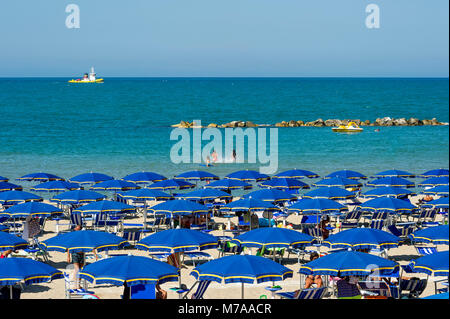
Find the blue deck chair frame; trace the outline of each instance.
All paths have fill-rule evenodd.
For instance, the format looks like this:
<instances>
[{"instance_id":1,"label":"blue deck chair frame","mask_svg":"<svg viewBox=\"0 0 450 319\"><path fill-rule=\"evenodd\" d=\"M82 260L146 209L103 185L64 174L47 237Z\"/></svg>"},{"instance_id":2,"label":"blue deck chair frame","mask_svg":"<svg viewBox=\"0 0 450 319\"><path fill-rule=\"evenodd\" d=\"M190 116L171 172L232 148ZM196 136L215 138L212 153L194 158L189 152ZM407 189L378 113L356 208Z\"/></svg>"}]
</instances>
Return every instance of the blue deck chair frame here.
<instances>
[{"instance_id":1,"label":"blue deck chair frame","mask_svg":"<svg viewBox=\"0 0 450 319\"><path fill-rule=\"evenodd\" d=\"M404 280L400 280L399 286L400 296L406 296L409 298L414 299L419 298L420 294L425 290L427 283L427 279L411 278L412 279ZM403 294L404 291L407 291L407 295Z\"/></svg>"},{"instance_id":2,"label":"blue deck chair frame","mask_svg":"<svg viewBox=\"0 0 450 319\"><path fill-rule=\"evenodd\" d=\"M359 227L359 225L360 219L362 215L362 211L358 210L354 210L352 211L347 213L342 222L341 223L341 229L350 228L355 228Z\"/></svg>"},{"instance_id":3,"label":"blue deck chair frame","mask_svg":"<svg viewBox=\"0 0 450 319\"><path fill-rule=\"evenodd\" d=\"M285 292L275 293L280 297L286 299L322 299L324 296L326 292L326 287L322 287L320 288L314 288L302 289L296 297L295 296L296 291L290 292Z\"/></svg>"},{"instance_id":4,"label":"blue deck chair frame","mask_svg":"<svg viewBox=\"0 0 450 319\"><path fill-rule=\"evenodd\" d=\"M188 290L182 298L184 299L188 299L188 294L193 290L196 285L198 285L197 288L196 292L192 294L191 299L203 299L203 297L205 293L211 282L212 281L206 280L202 280L204 281L196 281L192 287Z\"/></svg>"},{"instance_id":5,"label":"blue deck chair frame","mask_svg":"<svg viewBox=\"0 0 450 319\"><path fill-rule=\"evenodd\" d=\"M369 228L375 229L382 230L384 226L384 219L372 219L370 223Z\"/></svg>"}]
</instances>

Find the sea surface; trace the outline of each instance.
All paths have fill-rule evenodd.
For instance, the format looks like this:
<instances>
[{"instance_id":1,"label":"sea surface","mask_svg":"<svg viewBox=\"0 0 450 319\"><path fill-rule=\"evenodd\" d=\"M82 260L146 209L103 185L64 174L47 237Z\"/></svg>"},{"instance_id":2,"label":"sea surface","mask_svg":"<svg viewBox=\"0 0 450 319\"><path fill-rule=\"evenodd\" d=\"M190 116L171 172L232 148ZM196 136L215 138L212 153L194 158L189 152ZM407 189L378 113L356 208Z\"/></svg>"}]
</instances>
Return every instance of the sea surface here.
<instances>
[{"instance_id":1,"label":"sea surface","mask_svg":"<svg viewBox=\"0 0 450 319\"><path fill-rule=\"evenodd\" d=\"M262 124L293 120L311 121L317 119L357 119L374 121L378 117L412 117L449 122L449 79L353 78L106 78L104 84L69 84L67 78L2 78L0 82L0 175L8 177L13 183L16 178L29 173L42 171L56 174L66 178L90 171L105 173L118 178L137 171L154 171L170 177L188 170L205 169L222 177L241 168L258 169L263 164L220 164L207 168L195 163L173 164L170 158L170 151L176 141L170 140L171 125L182 121L201 120L203 125L241 120ZM331 128L298 127L278 129L278 171L294 168L311 170L322 176L340 169L353 169L369 175L388 169L403 169L419 174L433 168L449 168L449 126L422 126L418 127L381 127L379 132L375 132L373 127L364 127L364 132L357 134L332 133Z\"/></svg>"}]
</instances>

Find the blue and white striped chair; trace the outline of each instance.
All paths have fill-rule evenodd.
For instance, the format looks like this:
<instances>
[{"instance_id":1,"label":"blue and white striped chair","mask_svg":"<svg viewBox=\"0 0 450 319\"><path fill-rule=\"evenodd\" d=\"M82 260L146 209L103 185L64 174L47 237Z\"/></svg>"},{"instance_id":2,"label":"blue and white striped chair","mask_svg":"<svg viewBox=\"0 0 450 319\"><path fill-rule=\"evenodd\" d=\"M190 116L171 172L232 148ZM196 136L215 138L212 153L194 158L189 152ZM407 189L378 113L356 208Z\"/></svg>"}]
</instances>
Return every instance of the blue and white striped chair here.
<instances>
[{"instance_id":1,"label":"blue and white striped chair","mask_svg":"<svg viewBox=\"0 0 450 319\"><path fill-rule=\"evenodd\" d=\"M416 250L417 251L419 255L423 256L433 254L437 252L437 248L433 246L427 246L429 247L421 246L415 246Z\"/></svg>"},{"instance_id":2,"label":"blue and white striped chair","mask_svg":"<svg viewBox=\"0 0 450 319\"><path fill-rule=\"evenodd\" d=\"M212 281L207 280L203 280L201 281L196 281L193 286L189 289L183 297L183 299L187 299L189 297L187 297L190 291L198 284L198 286L196 292L192 294L191 299L203 299L203 297L205 293L211 282Z\"/></svg>"},{"instance_id":3,"label":"blue and white striped chair","mask_svg":"<svg viewBox=\"0 0 450 319\"><path fill-rule=\"evenodd\" d=\"M359 225L360 219L362 215L362 211L358 210L353 210L355 211L348 212L345 217L341 224L341 228L345 229L346 228L357 228Z\"/></svg>"},{"instance_id":4,"label":"blue and white striped chair","mask_svg":"<svg viewBox=\"0 0 450 319\"><path fill-rule=\"evenodd\" d=\"M375 229L382 230L384 226L384 220L382 219L372 219L370 224L369 227L370 228Z\"/></svg>"},{"instance_id":5,"label":"blue and white striped chair","mask_svg":"<svg viewBox=\"0 0 450 319\"><path fill-rule=\"evenodd\" d=\"M405 290L406 291L408 292L407 297L410 298L418 298L420 295L425 289L427 285L427 279L411 278L413 279L405 280L400 280L399 289L402 294ZM404 296L406 295L400 294L402 295L400 296Z\"/></svg>"},{"instance_id":6,"label":"blue and white striped chair","mask_svg":"<svg viewBox=\"0 0 450 319\"><path fill-rule=\"evenodd\" d=\"M134 245L139 241L141 237L142 231L124 231L123 234L122 238L126 240Z\"/></svg>"}]
</instances>

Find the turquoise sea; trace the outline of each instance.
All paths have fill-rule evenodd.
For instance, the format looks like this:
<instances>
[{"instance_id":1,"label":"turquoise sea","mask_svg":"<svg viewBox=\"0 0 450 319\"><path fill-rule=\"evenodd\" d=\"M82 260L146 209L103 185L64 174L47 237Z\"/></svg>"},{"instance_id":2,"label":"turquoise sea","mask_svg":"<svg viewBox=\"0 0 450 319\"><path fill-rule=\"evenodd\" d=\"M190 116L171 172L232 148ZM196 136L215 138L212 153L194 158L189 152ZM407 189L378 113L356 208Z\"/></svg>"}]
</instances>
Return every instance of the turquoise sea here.
<instances>
[{"instance_id":1,"label":"turquoise sea","mask_svg":"<svg viewBox=\"0 0 450 319\"><path fill-rule=\"evenodd\" d=\"M442 122L449 122L449 79L353 78L106 78L104 84L69 84L66 78L2 78L0 84L0 174L13 180L25 174L41 171L52 173L68 178L81 173L92 171L109 174L118 178L137 171L154 171L170 177L191 169L205 169L196 164L174 164L169 160L170 149L175 142L170 140L171 125L183 121L201 120L203 124L228 122L234 120L246 120L261 124L292 120L339 119L353 118L372 121L383 116L428 119L435 118ZM369 175L390 168L404 169L418 174L430 169L449 167L449 126L423 126L419 127L381 127L381 132L375 132L373 127L365 127L364 132L357 134L345 134L333 133L330 128L282 128L278 130L279 171L294 168L303 168L324 175L339 169L353 169ZM206 169L221 176L243 168L258 168L260 164L219 164Z\"/></svg>"}]
</instances>

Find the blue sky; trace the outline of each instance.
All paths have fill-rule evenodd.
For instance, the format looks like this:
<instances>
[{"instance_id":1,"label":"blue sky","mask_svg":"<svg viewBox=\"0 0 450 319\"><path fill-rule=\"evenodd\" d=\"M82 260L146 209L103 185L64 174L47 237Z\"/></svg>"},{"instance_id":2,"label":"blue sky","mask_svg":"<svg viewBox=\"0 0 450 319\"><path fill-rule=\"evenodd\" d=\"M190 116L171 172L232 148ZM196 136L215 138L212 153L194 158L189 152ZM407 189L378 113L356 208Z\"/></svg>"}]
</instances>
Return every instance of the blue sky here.
<instances>
[{"instance_id":1,"label":"blue sky","mask_svg":"<svg viewBox=\"0 0 450 319\"><path fill-rule=\"evenodd\" d=\"M448 77L448 26L448 0L340 0L303 1L299 0L135 0L131 1L81 0L1 1L0 8L0 77L19 76L68 76L78 77L93 65L101 76L291 76L355 76ZM371 2L380 7L380 29L369 29L365 27L366 7ZM76 3L80 9L80 29L68 29L65 25L67 4Z\"/></svg>"}]
</instances>

